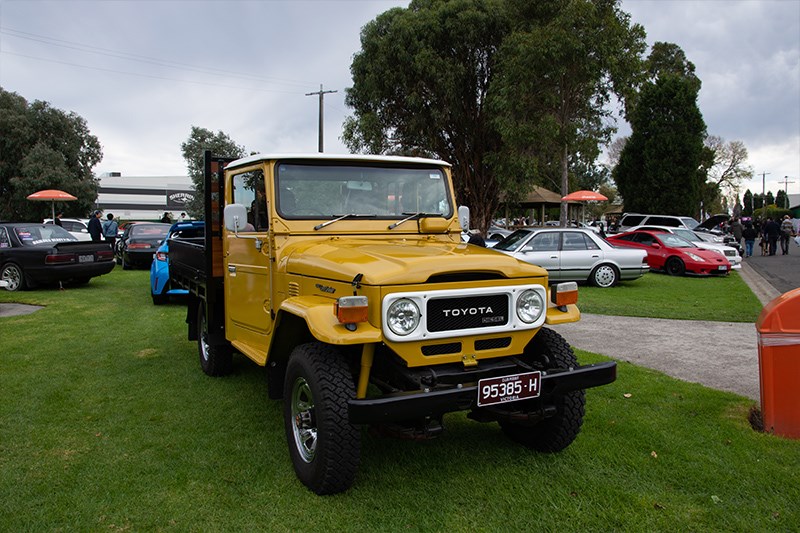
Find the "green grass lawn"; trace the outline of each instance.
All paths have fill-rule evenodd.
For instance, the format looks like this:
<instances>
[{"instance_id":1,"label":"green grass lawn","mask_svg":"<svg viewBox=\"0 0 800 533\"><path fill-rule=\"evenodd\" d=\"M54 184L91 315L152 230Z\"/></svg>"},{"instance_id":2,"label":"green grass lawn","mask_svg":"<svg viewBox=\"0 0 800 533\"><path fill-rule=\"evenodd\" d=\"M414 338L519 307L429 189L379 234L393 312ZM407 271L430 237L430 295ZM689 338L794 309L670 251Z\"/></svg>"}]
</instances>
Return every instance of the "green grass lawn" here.
<instances>
[{"instance_id":1,"label":"green grass lawn","mask_svg":"<svg viewBox=\"0 0 800 533\"><path fill-rule=\"evenodd\" d=\"M150 302L147 272L117 270L80 288L0 294L0 302L18 301L46 306L35 314L0 319L0 531L104 530L363 531L796 531L800 525L800 442L754 432L746 422L752 400L681 381L623 362L616 383L587 391L587 413L582 433L571 447L556 455L535 454L507 440L495 424L478 424L457 413L445 418L445 435L433 441L413 442L376 437L365 430L361 469L351 491L330 497L316 497L296 479L288 456L279 402L267 400L264 371L241 356L235 357L233 375L210 379L200 371L195 345L186 340L185 310L181 305L153 306ZM578 351L582 363L601 361L603 357Z\"/></svg>"},{"instance_id":2,"label":"green grass lawn","mask_svg":"<svg viewBox=\"0 0 800 533\"><path fill-rule=\"evenodd\" d=\"M625 316L734 322L755 322L763 306L738 273L734 270L729 276L704 278L694 277L677 277L651 272L637 280L623 282L611 289L583 286L579 287L579 307L582 312L617 316Z\"/></svg>"}]
</instances>

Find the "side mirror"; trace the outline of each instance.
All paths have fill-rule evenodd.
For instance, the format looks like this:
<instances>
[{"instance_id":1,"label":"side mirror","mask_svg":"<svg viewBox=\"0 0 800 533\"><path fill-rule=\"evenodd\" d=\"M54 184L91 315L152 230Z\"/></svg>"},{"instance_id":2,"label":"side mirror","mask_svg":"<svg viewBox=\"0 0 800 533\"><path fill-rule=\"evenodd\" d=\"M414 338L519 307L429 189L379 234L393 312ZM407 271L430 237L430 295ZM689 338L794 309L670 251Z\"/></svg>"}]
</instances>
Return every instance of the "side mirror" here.
<instances>
[{"instance_id":1,"label":"side mirror","mask_svg":"<svg viewBox=\"0 0 800 533\"><path fill-rule=\"evenodd\" d=\"M653 248L660 249L661 247L661 245L659 243L655 242L654 241L651 245Z\"/></svg>"},{"instance_id":2,"label":"side mirror","mask_svg":"<svg viewBox=\"0 0 800 533\"><path fill-rule=\"evenodd\" d=\"M229 231L236 233L245 229L247 222L247 212L245 206L241 204L230 204L225 206L223 214L225 228Z\"/></svg>"},{"instance_id":3,"label":"side mirror","mask_svg":"<svg viewBox=\"0 0 800 533\"><path fill-rule=\"evenodd\" d=\"M469 207L463 205L458 207L458 216L461 227L463 231L469 231L470 219L470 212Z\"/></svg>"}]
</instances>

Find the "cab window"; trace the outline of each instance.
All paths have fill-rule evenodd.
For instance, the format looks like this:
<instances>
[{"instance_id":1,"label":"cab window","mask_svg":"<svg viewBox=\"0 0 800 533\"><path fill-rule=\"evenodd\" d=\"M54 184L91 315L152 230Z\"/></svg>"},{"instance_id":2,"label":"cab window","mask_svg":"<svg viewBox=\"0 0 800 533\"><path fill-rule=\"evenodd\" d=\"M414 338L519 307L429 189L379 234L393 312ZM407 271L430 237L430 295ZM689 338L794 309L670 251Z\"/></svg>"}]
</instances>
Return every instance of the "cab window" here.
<instances>
[{"instance_id":1,"label":"cab window","mask_svg":"<svg viewBox=\"0 0 800 533\"><path fill-rule=\"evenodd\" d=\"M244 232L261 231L266 231L268 228L268 215L263 170L255 170L248 172L234 175L232 181L232 196L233 202L245 206L247 213L247 225Z\"/></svg>"}]
</instances>

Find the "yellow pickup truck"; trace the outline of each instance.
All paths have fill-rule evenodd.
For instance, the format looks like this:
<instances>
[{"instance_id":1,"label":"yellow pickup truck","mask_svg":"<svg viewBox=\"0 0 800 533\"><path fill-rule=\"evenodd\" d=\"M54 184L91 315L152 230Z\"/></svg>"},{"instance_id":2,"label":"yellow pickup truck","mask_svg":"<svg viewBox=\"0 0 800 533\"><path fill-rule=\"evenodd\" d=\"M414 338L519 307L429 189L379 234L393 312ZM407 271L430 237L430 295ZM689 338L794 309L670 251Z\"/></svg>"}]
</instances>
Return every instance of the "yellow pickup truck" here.
<instances>
[{"instance_id":1,"label":"yellow pickup truck","mask_svg":"<svg viewBox=\"0 0 800 533\"><path fill-rule=\"evenodd\" d=\"M443 430L443 414L462 410L478 422L495 422L512 439L534 450L553 453L566 447L578 436L584 412L584 389L610 383L616 378L615 362L580 366L569 344L547 325L579 320L576 283L548 285L547 271L486 248L462 242L462 228L469 225L468 208L455 206L450 165L440 160L385 156L310 154L256 155L232 161L206 153L204 238L172 241L169 254L171 283L189 290L187 321L190 340L197 340L201 368L212 377L228 374L235 351L266 368L269 398L283 399L285 427L290 456L299 479L318 495L342 492L351 486L358 470L362 427L375 426L385 433L411 439L433 438Z\"/></svg>"}]
</instances>

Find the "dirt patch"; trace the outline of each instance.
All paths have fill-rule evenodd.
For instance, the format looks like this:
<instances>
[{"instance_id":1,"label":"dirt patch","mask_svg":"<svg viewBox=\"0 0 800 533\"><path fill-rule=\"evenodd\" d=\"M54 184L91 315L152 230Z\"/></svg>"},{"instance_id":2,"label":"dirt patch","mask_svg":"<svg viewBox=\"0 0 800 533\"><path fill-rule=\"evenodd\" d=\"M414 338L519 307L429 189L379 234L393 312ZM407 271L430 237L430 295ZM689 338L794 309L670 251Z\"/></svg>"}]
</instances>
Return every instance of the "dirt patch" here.
<instances>
[{"instance_id":1,"label":"dirt patch","mask_svg":"<svg viewBox=\"0 0 800 533\"><path fill-rule=\"evenodd\" d=\"M31 314L43 308L42 306L14 303L0 303L0 317L7 317Z\"/></svg>"}]
</instances>

